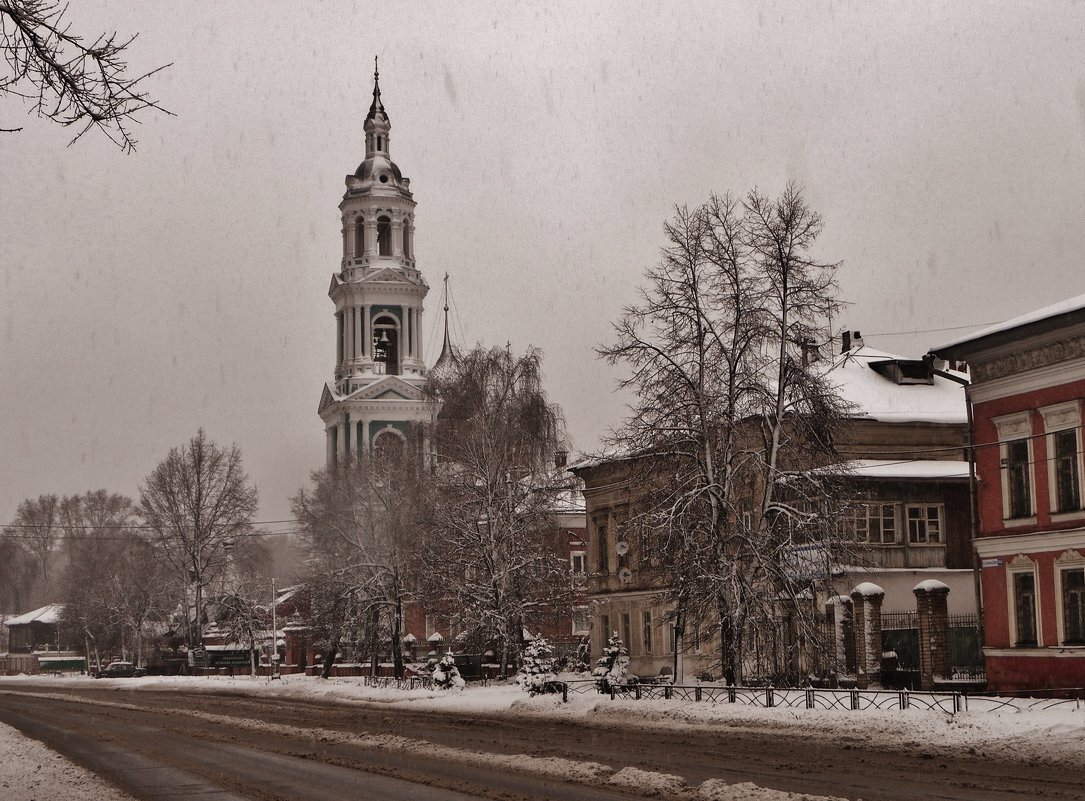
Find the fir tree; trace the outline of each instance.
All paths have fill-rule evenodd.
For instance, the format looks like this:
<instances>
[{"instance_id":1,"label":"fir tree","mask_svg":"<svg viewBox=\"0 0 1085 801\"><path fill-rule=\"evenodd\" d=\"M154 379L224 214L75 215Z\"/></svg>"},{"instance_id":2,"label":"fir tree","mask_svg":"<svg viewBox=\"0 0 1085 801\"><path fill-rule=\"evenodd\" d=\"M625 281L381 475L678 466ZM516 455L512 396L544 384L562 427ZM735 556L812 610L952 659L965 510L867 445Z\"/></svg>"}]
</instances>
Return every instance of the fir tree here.
<instances>
[{"instance_id":1,"label":"fir tree","mask_svg":"<svg viewBox=\"0 0 1085 801\"><path fill-rule=\"evenodd\" d=\"M597 688L600 693L609 693L612 688L617 689L624 687L627 682L627 674L629 661L628 652L621 639L616 632L609 639L601 657L597 660L593 675L596 679Z\"/></svg>"},{"instance_id":2,"label":"fir tree","mask_svg":"<svg viewBox=\"0 0 1085 801\"><path fill-rule=\"evenodd\" d=\"M523 689L533 696L537 694L556 692L560 689L556 682L557 678L554 667L553 649L542 636L538 636L524 648L522 664L518 676L518 682Z\"/></svg>"},{"instance_id":3,"label":"fir tree","mask_svg":"<svg viewBox=\"0 0 1085 801\"><path fill-rule=\"evenodd\" d=\"M431 675L434 688L442 690L461 689L465 686L465 682L461 676L455 663L452 653L446 653L436 663L432 669Z\"/></svg>"}]
</instances>

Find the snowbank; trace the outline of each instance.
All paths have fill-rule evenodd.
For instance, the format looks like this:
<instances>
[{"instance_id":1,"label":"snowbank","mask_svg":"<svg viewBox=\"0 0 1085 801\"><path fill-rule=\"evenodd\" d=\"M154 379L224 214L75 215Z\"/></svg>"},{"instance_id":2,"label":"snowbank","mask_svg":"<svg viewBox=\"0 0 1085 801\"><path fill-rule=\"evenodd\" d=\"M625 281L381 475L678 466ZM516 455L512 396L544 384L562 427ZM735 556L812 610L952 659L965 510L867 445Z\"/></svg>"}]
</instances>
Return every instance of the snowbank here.
<instances>
[{"instance_id":1,"label":"snowbank","mask_svg":"<svg viewBox=\"0 0 1085 801\"><path fill-rule=\"evenodd\" d=\"M1085 709L1078 703L1033 702L1022 698L1012 701L969 697L967 710L954 715L917 708L899 709L828 710L787 707L765 708L724 703L671 700L612 700L596 693L570 694L568 704L557 695L528 696L517 685L472 686L453 694L421 689L403 690L364 687L358 679L344 678L325 680L293 674L273 683L264 678L237 677L191 678L184 677L101 680L25 677L0 678L0 688L16 689L21 682L49 686L51 692L82 686L117 689L170 690L316 699L351 704L408 705L412 708L464 714L584 720L609 726L626 724L662 730L687 730L692 726L729 731L776 731L813 740L855 741L869 748L944 750L952 749L974 753L979 757L1026 764L1078 765L1085 750Z\"/></svg>"},{"instance_id":2,"label":"snowbank","mask_svg":"<svg viewBox=\"0 0 1085 801\"><path fill-rule=\"evenodd\" d=\"M14 728L0 723L0 785L0 797L7 801L32 801L43 799L79 799L83 801L133 801L132 797L120 791L104 780L74 764L37 741L26 737Z\"/></svg>"}]
</instances>

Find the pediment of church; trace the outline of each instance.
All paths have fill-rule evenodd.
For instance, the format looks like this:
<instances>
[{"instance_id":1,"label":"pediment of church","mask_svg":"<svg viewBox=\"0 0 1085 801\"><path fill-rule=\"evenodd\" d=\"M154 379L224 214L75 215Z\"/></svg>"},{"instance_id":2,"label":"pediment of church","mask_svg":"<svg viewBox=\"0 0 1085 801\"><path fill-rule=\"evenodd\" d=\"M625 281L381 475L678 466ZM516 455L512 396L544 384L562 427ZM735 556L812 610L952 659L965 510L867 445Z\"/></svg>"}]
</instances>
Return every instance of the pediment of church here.
<instances>
[{"instance_id":1,"label":"pediment of church","mask_svg":"<svg viewBox=\"0 0 1085 801\"><path fill-rule=\"evenodd\" d=\"M318 406L318 414L322 413L327 408L338 400L338 397L327 382L324 386Z\"/></svg>"},{"instance_id":2,"label":"pediment of church","mask_svg":"<svg viewBox=\"0 0 1085 801\"><path fill-rule=\"evenodd\" d=\"M390 268L384 268L364 277L360 283L396 283L416 286L417 282L411 280L401 272Z\"/></svg>"},{"instance_id":3,"label":"pediment of church","mask_svg":"<svg viewBox=\"0 0 1085 801\"><path fill-rule=\"evenodd\" d=\"M418 388L396 376L386 376L381 379L357 391L350 396L350 400L373 400L382 399L420 401L425 399L424 394Z\"/></svg>"}]
</instances>

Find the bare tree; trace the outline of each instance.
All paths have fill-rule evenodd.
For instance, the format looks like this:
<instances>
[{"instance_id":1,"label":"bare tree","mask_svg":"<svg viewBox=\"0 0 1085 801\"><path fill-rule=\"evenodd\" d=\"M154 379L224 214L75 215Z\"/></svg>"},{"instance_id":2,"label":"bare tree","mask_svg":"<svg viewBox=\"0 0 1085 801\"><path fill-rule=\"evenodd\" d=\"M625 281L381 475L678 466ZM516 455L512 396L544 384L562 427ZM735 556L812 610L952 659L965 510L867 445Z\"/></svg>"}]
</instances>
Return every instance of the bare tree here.
<instances>
[{"instance_id":1,"label":"bare tree","mask_svg":"<svg viewBox=\"0 0 1085 801\"><path fill-rule=\"evenodd\" d=\"M424 489L419 464L402 449L380 448L359 462L313 475L313 490L301 490L291 501L310 558L308 583L311 595L318 596L317 608L325 612L324 628L330 641L323 675L329 675L332 661L348 622L361 620L368 636L366 651L375 663L385 631L389 634L395 675L403 676L402 634L404 602L411 596L410 570L424 505Z\"/></svg>"},{"instance_id":2,"label":"bare tree","mask_svg":"<svg viewBox=\"0 0 1085 801\"><path fill-rule=\"evenodd\" d=\"M48 567L57 544L60 533L59 521L59 498L52 494L46 494L34 499L26 499L18 505L15 517L5 533L11 538L20 538L35 557L41 582L48 587L49 578Z\"/></svg>"},{"instance_id":3,"label":"bare tree","mask_svg":"<svg viewBox=\"0 0 1085 801\"><path fill-rule=\"evenodd\" d=\"M251 523L257 508L257 490L250 485L241 463L241 454L237 447L220 448L200 430L187 444L171 450L169 454L146 478L141 486L140 513L162 558L170 565L177 580L191 587L195 630L190 632L189 645L202 643L203 625L206 618L205 591L224 571L228 563L228 545L252 533Z\"/></svg>"},{"instance_id":4,"label":"bare tree","mask_svg":"<svg viewBox=\"0 0 1085 801\"><path fill-rule=\"evenodd\" d=\"M598 351L606 360L631 368L622 386L635 392L632 410L612 443L627 454L643 457L632 461L639 510L629 522L666 571L666 595L675 606L677 634L704 619L720 626L722 667L730 680L741 680L752 638L776 637L785 618L791 631L770 649L768 672L790 671L798 650L821 636L813 614L815 593L830 587L831 567L847 544L835 524L842 507L827 477L791 475L833 458L833 432L845 410L822 374L802 357L812 344L828 338L827 319L836 307L835 265L816 262L808 255L821 229L821 218L806 205L800 190L791 184L775 202L751 191L743 202L716 196L694 210L680 208L665 229L668 241L659 265L649 271L639 302L625 309L615 327L617 342Z\"/></svg>"},{"instance_id":5,"label":"bare tree","mask_svg":"<svg viewBox=\"0 0 1085 801\"><path fill-rule=\"evenodd\" d=\"M65 497L59 501L58 529L64 534L63 546L68 560L62 580L62 596L65 606L63 621L69 628L74 639L86 641L88 659L94 654L100 670L100 655L103 650L108 655L123 644L123 624L116 608L125 602L123 598L129 546L138 537L135 505L130 498L100 490L84 494Z\"/></svg>"},{"instance_id":6,"label":"bare tree","mask_svg":"<svg viewBox=\"0 0 1085 801\"><path fill-rule=\"evenodd\" d=\"M22 612L26 611L36 578L36 571L32 554L26 546L24 538L12 529L5 529L0 535L0 615L7 612Z\"/></svg>"},{"instance_id":7,"label":"bare tree","mask_svg":"<svg viewBox=\"0 0 1085 801\"><path fill-rule=\"evenodd\" d=\"M164 65L133 77L129 72L125 57L136 36L123 37L115 33L103 33L90 40L73 32L66 18L67 5L47 0L0 0L0 49L7 67L6 74L0 75L0 95L9 95L28 101L34 113L65 126L74 126L77 131L70 144L92 129L98 129L125 152L134 151L136 142L129 129L139 113L149 108L171 115L148 95L143 85L147 78L171 65ZM4 132L18 131L22 128L0 128Z\"/></svg>"},{"instance_id":8,"label":"bare tree","mask_svg":"<svg viewBox=\"0 0 1085 801\"><path fill-rule=\"evenodd\" d=\"M536 348L517 358L503 348L478 348L458 359L452 367L431 378L431 392L444 405L432 439L437 451L436 492L422 546L421 586L429 605L452 615L460 634L469 642L495 644L501 651L503 673L511 651L522 644L524 626L570 602L572 585L568 559L561 551L553 515L557 497L569 485L554 476L553 455L562 445L562 416L557 406L549 402L542 387L541 354Z\"/></svg>"}]
</instances>

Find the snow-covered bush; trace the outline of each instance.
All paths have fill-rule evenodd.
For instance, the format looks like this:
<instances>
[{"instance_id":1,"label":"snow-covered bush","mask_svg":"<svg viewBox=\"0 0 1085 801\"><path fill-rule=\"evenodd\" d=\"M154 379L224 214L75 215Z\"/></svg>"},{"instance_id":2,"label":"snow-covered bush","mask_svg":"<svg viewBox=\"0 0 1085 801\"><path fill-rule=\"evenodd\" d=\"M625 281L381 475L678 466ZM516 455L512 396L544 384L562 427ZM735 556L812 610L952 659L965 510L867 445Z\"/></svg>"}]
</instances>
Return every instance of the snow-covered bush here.
<instances>
[{"instance_id":1,"label":"snow-covered bush","mask_svg":"<svg viewBox=\"0 0 1085 801\"><path fill-rule=\"evenodd\" d=\"M629 661L628 652L621 638L615 632L609 639L601 657L597 661L592 674L596 679L596 685L599 693L609 693L612 688L616 689L624 687L627 683L627 676Z\"/></svg>"},{"instance_id":2,"label":"snow-covered bush","mask_svg":"<svg viewBox=\"0 0 1085 801\"><path fill-rule=\"evenodd\" d=\"M537 637L524 648L523 659L518 675L517 680L521 687L531 695L556 692L560 690L555 671L552 647L541 637Z\"/></svg>"},{"instance_id":3,"label":"snow-covered bush","mask_svg":"<svg viewBox=\"0 0 1085 801\"><path fill-rule=\"evenodd\" d=\"M432 666L431 675L434 688L442 690L455 689L461 689L466 685L459 672L451 653L446 653Z\"/></svg>"}]
</instances>

